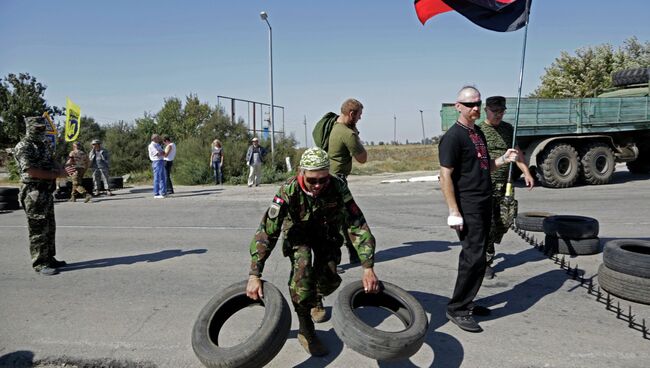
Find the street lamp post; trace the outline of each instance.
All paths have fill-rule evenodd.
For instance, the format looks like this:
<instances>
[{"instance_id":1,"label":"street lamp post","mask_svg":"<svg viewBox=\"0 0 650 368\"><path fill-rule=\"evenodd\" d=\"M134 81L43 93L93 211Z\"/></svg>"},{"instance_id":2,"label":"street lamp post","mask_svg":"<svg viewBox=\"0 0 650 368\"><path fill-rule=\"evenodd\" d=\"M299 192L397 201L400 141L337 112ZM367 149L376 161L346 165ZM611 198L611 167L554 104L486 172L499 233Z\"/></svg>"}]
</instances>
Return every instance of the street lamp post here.
<instances>
[{"instance_id":1,"label":"street lamp post","mask_svg":"<svg viewBox=\"0 0 650 368\"><path fill-rule=\"evenodd\" d=\"M263 11L260 14L261 19L267 23L269 30L269 64L270 86L270 113L271 139L271 157L274 161L274 107L273 82L273 70L272 47L272 28L268 20L268 14Z\"/></svg>"},{"instance_id":2,"label":"street lamp post","mask_svg":"<svg viewBox=\"0 0 650 368\"><path fill-rule=\"evenodd\" d=\"M423 110L419 110L421 115L421 119L422 129L423 137L422 144L425 144L426 139L424 126L423 117Z\"/></svg>"}]
</instances>

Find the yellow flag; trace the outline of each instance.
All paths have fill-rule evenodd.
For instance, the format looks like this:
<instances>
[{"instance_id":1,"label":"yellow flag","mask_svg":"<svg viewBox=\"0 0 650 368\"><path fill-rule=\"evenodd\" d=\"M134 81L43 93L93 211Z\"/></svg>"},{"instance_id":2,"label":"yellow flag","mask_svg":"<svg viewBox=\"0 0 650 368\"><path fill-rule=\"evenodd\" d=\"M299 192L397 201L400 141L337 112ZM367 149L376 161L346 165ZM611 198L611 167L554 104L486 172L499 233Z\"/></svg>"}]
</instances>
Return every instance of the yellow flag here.
<instances>
[{"instance_id":1,"label":"yellow flag","mask_svg":"<svg viewBox=\"0 0 650 368\"><path fill-rule=\"evenodd\" d=\"M65 138L66 142L76 141L80 130L80 107L72 102L69 98L66 98L66 107L67 115L65 127Z\"/></svg>"}]
</instances>

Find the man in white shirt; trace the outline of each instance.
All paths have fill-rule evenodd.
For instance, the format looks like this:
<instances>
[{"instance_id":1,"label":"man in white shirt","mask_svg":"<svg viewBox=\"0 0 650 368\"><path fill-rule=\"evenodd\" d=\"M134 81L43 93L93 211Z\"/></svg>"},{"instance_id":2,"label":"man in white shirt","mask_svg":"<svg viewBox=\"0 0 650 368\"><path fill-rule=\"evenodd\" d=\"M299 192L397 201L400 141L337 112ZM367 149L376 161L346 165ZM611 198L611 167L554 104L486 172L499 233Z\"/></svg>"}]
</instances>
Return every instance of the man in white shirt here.
<instances>
[{"instance_id":1,"label":"man in white shirt","mask_svg":"<svg viewBox=\"0 0 650 368\"><path fill-rule=\"evenodd\" d=\"M170 136L164 134L163 138L163 142L165 146L164 151L164 158L166 177L166 195L174 194L173 185L171 179L171 171L175 157L176 153L176 145L172 141Z\"/></svg>"},{"instance_id":2,"label":"man in white shirt","mask_svg":"<svg viewBox=\"0 0 650 368\"><path fill-rule=\"evenodd\" d=\"M165 198L167 189L166 186L166 173L164 161L165 153L160 145L161 139L160 135L154 133L151 137L151 142L148 147L149 158L152 162L153 178L153 190L154 198L159 199Z\"/></svg>"}]
</instances>

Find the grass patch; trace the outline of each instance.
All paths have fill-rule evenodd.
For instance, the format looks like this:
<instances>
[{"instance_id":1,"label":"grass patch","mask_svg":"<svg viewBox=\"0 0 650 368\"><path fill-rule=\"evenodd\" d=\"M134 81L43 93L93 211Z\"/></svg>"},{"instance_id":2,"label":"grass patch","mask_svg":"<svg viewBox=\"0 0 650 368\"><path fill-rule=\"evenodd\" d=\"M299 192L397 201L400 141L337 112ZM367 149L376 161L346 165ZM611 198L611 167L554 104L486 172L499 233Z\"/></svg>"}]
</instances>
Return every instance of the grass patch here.
<instances>
[{"instance_id":1,"label":"grass patch","mask_svg":"<svg viewBox=\"0 0 650 368\"><path fill-rule=\"evenodd\" d=\"M438 145L382 145L380 146L365 146L368 153L368 161L364 164L360 164L353 160L352 175L368 175L386 172L428 171L439 170Z\"/></svg>"}]
</instances>

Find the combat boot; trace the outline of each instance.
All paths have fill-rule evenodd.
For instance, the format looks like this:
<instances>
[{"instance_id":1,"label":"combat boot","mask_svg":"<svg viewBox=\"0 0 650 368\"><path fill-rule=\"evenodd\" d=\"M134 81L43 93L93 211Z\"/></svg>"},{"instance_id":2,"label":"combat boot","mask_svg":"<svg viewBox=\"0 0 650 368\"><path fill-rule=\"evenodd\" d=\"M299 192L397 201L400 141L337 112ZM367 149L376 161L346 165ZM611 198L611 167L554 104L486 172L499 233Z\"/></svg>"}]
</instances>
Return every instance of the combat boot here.
<instances>
[{"instance_id":1,"label":"combat boot","mask_svg":"<svg viewBox=\"0 0 650 368\"><path fill-rule=\"evenodd\" d=\"M297 337L301 345L307 353L313 356L324 356L330 353L328 350L322 343L316 334L314 324L308 311L304 311L298 312L299 330Z\"/></svg>"},{"instance_id":2,"label":"combat boot","mask_svg":"<svg viewBox=\"0 0 650 368\"><path fill-rule=\"evenodd\" d=\"M312 320L316 323L320 323L324 322L328 320L326 311L323 305L323 297L321 294L317 294L317 299L316 306L312 308L310 312Z\"/></svg>"},{"instance_id":3,"label":"combat boot","mask_svg":"<svg viewBox=\"0 0 650 368\"><path fill-rule=\"evenodd\" d=\"M91 200L92 196L88 193L86 193L84 201L84 203L88 203Z\"/></svg>"},{"instance_id":4,"label":"combat boot","mask_svg":"<svg viewBox=\"0 0 650 368\"><path fill-rule=\"evenodd\" d=\"M114 195L111 190L107 190L107 195L109 196L113 196Z\"/></svg>"},{"instance_id":5,"label":"combat boot","mask_svg":"<svg viewBox=\"0 0 650 368\"><path fill-rule=\"evenodd\" d=\"M74 193L70 195L72 196L70 197L69 202L76 202L76 197Z\"/></svg>"}]
</instances>

